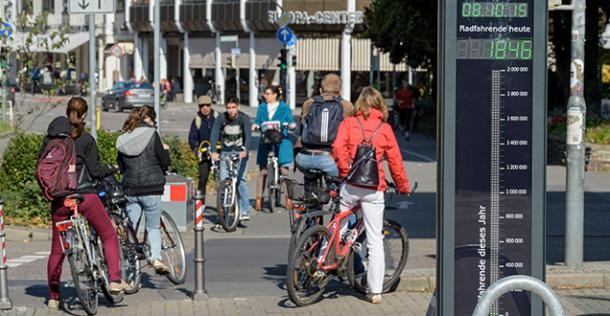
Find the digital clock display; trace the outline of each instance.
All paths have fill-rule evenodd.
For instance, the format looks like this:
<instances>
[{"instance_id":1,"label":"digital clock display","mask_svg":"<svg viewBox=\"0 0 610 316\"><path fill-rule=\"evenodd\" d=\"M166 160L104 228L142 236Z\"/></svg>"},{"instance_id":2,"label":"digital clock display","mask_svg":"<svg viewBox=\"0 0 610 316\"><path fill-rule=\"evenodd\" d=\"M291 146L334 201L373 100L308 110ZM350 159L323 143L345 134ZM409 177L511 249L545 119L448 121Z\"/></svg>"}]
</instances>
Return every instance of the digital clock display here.
<instances>
[{"instance_id":1,"label":"digital clock display","mask_svg":"<svg viewBox=\"0 0 610 316\"><path fill-rule=\"evenodd\" d=\"M494 2L463 2L461 8L461 16L465 18L524 18L528 17L528 3L516 3Z\"/></svg>"},{"instance_id":2,"label":"digital clock display","mask_svg":"<svg viewBox=\"0 0 610 316\"><path fill-rule=\"evenodd\" d=\"M471 59L494 60L531 60L533 52L532 49L533 46L532 39L505 39L501 38L495 39L476 39L472 38L468 39L457 39L457 59Z\"/></svg>"}]
</instances>

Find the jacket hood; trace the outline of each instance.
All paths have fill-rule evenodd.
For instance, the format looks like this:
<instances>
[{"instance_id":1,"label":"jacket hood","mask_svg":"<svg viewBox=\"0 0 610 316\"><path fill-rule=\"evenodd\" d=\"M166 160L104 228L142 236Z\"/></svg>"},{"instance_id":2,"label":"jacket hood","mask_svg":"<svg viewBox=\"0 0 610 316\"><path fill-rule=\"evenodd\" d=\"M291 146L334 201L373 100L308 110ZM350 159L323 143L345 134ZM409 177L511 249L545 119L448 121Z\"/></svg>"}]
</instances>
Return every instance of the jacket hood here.
<instances>
[{"instance_id":1,"label":"jacket hood","mask_svg":"<svg viewBox=\"0 0 610 316\"><path fill-rule=\"evenodd\" d=\"M370 110L369 119L372 118L383 120L384 120L384 118L383 113L379 110L375 108L371 108ZM361 111L359 111L356 116L360 116L362 117L363 115Z\"/></svg>"},{"instance_id":2,"label":"jacket hood","mask_svg":"<svg viewBox=\"0 0 610 316\"><path fill-rule=\"evenodd\" d=\"M118 151L128 156L136 156L141 154L144 150L150 141L150 140L156 131L156 129L152 127L138 127L130 132L126 132L118 137L116 143L116 147Z\"/></svg>"},{"instance_id":3,"label":"jacket hood","mask_svg":"<svg viewBox=\"0 0 610 316\"><path fill-rule=\"evenodd\" d=\"M57 117L49 124L47 132L48 136L52 137L56 137L62 135L68 135L72 132L72 127L70 123L68 118L64 116L59 116L61 117Z\"/></svg>"}]
</instances>

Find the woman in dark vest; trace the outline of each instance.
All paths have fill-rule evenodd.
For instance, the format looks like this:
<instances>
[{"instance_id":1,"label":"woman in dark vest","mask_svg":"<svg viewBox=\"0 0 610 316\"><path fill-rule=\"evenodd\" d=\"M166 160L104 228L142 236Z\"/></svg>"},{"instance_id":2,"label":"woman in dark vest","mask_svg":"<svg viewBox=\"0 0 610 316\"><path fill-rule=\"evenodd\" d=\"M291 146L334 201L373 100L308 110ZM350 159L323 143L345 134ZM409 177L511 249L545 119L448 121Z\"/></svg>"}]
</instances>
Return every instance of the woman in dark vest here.
<instances>
[{"instance_id":1,"label":"woman in dark vest","mask_svg":"<svg viewBox=\"0 0 610 316\"><path fill-rule=\"evenodd\" d=\"M164 191L165 179L165 174L170 162L167 145L162 144L160 137L155 127L156 114L150 106L145 106L131 112L123 126L124 134L118 137L116 144L119 167L123 175L122 181L128 200L127 211L131 221L135 226L144 211L150 249L150 260L156 272L160 274L169 273L168 267L161 261L161 238L159 229L161 209L161 197Z\"/></svg>"}]
</instances>

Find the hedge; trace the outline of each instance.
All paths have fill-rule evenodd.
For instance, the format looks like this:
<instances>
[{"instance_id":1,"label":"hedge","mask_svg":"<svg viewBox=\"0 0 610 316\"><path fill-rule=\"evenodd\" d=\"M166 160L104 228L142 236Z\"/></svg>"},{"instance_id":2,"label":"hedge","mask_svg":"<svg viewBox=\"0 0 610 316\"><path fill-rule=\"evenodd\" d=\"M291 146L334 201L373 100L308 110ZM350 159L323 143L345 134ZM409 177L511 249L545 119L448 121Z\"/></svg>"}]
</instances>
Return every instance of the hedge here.
<instances>
[{"instance_id":1,"label":"hedge","mask_svg":"<svg viewBox=\"0 0 610 316\"><path fill-rule=\"evenodd\" d=\"M43 134L17 133L12 138L4 153L0 167L0 195L4 200L5 222L10 224L27 225L48 225L50 218L50 205L43 197L34 176L37 158L43 139ZM198 162L187 143L175 136L162 137L163 142L170 146L171 165L169 171L196 179L198 175ZM100 159L103 163L116 165L117 152L115 146L116 139L120 133L99 130L97 142L100 154Z\"/></svg>"}]
</instances>

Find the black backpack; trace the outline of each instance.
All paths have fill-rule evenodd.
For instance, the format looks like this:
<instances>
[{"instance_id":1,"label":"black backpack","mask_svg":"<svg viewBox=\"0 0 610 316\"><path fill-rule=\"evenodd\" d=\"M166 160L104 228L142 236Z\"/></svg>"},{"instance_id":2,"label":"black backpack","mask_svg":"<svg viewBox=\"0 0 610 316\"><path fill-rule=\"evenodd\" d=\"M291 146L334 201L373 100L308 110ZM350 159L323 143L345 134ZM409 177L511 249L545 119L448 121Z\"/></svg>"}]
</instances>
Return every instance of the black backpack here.
<instances>
[{"instance_id":1,"label":"black backpack","mask_svg":"<svg viewBox=\"0 0 610 316\"><path fill-rule=\"evenodd\" d=\"M378 164L376 156L376 148L372 143L373 139L383 124L383 120L374 131L368 141L366 139L363 127L359 119L356 119L360 127L362 134L362 142L358 145L354 159L346 180L348 184L361 187L376 189L379 184L379 175Z\"/></svg>"},{"instance_id":2,"label":"black backpack","mask_svg":"<svg viewBox=\"0 0 610 316\"><path fill-rule=\"evenodd\" d=\"M321 96L316 96L304 121L301 141L305 146L322 147L330 147L335 140L340 123L343 119L343 108L341 104L342 99L339 97L334 97L330 100L326 100Z\"/></svg>"}]
</instances>

